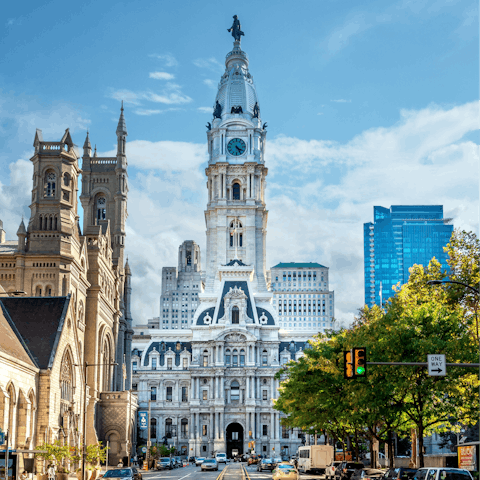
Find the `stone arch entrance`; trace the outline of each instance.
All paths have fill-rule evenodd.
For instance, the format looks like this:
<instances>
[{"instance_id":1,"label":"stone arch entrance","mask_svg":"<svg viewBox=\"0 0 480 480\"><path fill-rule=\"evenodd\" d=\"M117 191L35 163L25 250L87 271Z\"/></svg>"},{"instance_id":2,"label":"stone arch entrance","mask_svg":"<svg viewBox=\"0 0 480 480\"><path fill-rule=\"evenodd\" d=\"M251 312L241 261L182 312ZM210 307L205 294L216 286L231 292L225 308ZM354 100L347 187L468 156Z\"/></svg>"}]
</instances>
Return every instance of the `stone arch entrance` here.
<instances>
[{"instance_id":1,"label":"stone arch entrance","mask_svg":"<svg viewBox=\"0 0 480 480\"><path fill-rule=\"evenodd\" d=\"M242 425L235 422L227 426L226 433L226 450L227 458L232 458L232 450L238 450L238 454L243 454L244 438L244 429Z\"/></svg>"}]
</instances>

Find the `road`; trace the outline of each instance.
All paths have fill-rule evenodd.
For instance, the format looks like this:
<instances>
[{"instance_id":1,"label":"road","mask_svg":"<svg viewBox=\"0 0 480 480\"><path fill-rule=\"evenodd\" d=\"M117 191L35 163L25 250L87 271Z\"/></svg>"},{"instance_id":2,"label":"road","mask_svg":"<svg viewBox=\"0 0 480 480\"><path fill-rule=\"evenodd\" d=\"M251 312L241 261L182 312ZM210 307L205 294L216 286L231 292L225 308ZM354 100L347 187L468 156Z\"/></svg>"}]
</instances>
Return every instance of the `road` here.
<instances>
[{"instance_id":1,"label":"road","mask_svg":"<svg viewBox=\"0 0 480 480\"><path fill-rule=\"evenodd\" d=\"M247 467L246 463L228 463L227 465L219 464L219 471L201 471L199 467L192 465L172 470L162 471L142 471L143 480L233 480L272 480L272 473L267 471L257 473L255 465ZM302 474L300 476L301 480L319 480L321 476Z\"/></svg>"}]
</instances>

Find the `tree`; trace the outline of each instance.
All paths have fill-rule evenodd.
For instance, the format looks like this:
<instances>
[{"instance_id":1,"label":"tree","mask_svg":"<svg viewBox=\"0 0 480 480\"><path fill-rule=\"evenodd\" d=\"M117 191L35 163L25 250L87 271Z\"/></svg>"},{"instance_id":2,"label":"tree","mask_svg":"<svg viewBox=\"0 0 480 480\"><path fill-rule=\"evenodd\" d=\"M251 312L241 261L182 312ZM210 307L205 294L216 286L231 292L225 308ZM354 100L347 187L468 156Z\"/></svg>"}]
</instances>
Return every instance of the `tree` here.
<instances>
[{"instance_id":1,"label":"tree","mask_svg":"<svg viewBox=\"0 0 480 480\"><path fill-rule=\"evenodd\" d=\"M62 474L66 469L65 460L70 460L70 449L69 445L61 445L59 439L52 444L44 443L36 447L35 450L39 450L43 451L35 454L35 457L43 459L50 463L55 463L57 467L57 471Z\"/></svg>"}]
</instances>

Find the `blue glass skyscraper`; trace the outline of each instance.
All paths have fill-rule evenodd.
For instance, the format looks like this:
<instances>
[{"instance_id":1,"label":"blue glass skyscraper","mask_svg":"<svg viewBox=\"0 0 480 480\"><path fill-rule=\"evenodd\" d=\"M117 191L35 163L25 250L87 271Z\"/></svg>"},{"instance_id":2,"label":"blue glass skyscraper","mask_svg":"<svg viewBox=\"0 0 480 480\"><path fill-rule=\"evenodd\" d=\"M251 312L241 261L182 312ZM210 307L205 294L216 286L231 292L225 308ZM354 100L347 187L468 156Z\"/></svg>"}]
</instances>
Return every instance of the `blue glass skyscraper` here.
<instances>
[{"instance_id":1,"label":"blue glass skyscraper","mask_svg":"<svg viewBox=\"0 0 480 480\"><path fill-rule=\"evenodd\" d=\"M390 297L394 295L393 286L398 283L403 284L409 280L409 268L416 264L427 265L434 256L441 264L443 269L448 269L447 256L443 249L449 241L453 231L452 219L443 218L443 205L395 205L388 208L374 205L374 223L364 223L364 265L365 287L365 304L371 306L375 304L380 305L380 294L384 303Z\"/></svg>"}]
</instances>

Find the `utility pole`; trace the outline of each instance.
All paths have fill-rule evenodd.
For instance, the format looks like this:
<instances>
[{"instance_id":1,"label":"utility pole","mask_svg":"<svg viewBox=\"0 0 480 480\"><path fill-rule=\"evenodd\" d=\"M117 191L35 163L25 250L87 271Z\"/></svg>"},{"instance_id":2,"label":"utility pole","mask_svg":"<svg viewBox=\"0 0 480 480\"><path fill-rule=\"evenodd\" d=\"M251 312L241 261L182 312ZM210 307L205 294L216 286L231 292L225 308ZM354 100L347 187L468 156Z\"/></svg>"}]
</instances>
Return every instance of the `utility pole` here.
<instances>
[{"instance_id":1,"label":"utility pole","mask_svg":"<svg viewBox=\"0 0 480 480\"><path fill-rule=\"evenodd\" d=\"M151 398L149 398L148 403L148 416L147 437L147 450L146 455L147 467L147 471L149 468L150 455L151 439Z\"/></svg>"}]
</instances>

